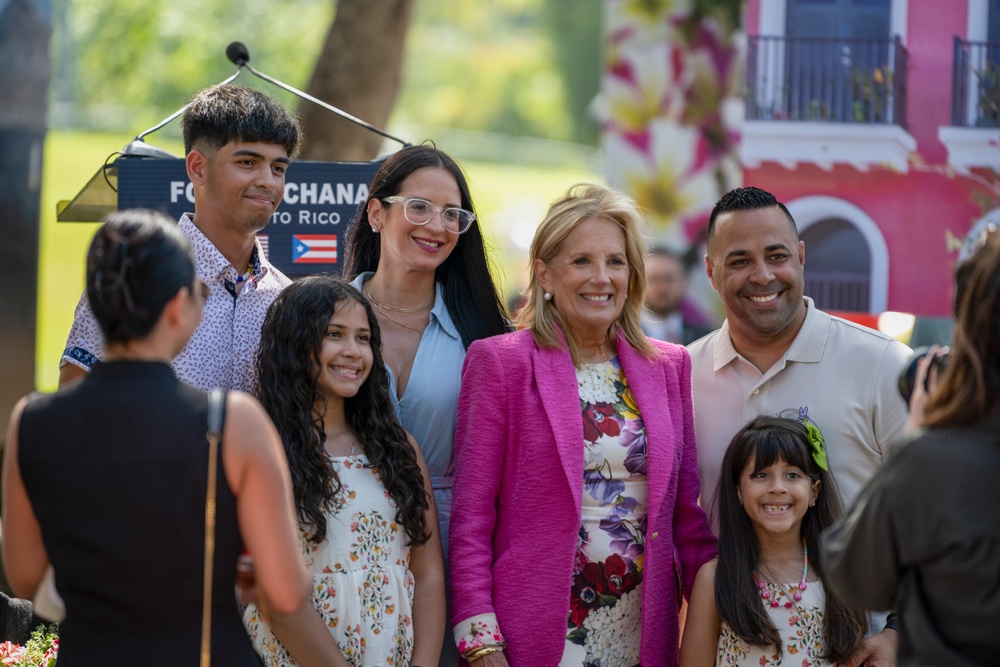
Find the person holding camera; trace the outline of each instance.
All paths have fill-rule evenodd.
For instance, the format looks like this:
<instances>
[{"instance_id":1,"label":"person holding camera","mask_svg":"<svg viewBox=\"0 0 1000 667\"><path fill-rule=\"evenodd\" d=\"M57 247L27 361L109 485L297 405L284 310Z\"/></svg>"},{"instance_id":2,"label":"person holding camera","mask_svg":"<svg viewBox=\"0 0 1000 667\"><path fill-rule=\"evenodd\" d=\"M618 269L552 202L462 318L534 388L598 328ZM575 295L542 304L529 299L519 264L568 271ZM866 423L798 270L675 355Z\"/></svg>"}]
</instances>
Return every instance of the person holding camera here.
<instances>
[{"instance_id":1,"label":"person holding camera","mask_svg":"<svg viewBox=\"0 0 1000 667\"><path fill-rule=\"evenodd\" d=\"M915 349L907 365L900 374L898 382L900 394L908 406L910 413L903 431L907 436L922 428L929 396L950 358L950 351L948 347L935 344L929 347L920 347Z\"/></svg>"},{"instance_id":2,"label":"person holding camera","mask_svg":"<svg viewBox=\"0 0 1000 667\"><path fill-rule=\"evenodd\" d=\"M982 248L959 266L956 276L956 323L950 356L928 396L923 428L909 437L878 472L846 516L825 535L824 552L829 583L846 602L873 608L895 607L900 617L899 665L994 665L1000 652L1000 589L996 586L1000 562L1000 486L996 481L1000 463L1000 304L1000 234L987 233ZM934 358L926 355L917 368L917 387L921 386Z\"/></svg>"}]
</instances>

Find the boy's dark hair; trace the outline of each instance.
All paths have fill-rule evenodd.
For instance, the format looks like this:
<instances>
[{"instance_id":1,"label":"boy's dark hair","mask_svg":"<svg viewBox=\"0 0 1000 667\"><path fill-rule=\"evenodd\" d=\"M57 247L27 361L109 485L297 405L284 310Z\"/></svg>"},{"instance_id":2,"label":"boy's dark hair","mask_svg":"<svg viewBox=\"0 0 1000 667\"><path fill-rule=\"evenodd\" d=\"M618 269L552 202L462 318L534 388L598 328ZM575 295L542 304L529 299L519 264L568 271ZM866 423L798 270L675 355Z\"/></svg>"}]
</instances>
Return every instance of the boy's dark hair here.
<instances>
[{"instance_id":1,"label":"boy's dark hair","mask_svg":"<svg viewBox=\"0 0 1000 667\"><path fill-rule=\"evenodd\" d=\"M218 149L233 141L282 145L290 158L294 158L299 150L302 134L299 124L282 105L263 93L240 85L222 84L202 90L194 96L183 114L181 122L186 154L202 142L211 148Z\"/></svg>"},{"instance_id":2,"label":"boy's dark hair","mask_svg":"<svg viewBox=\"0 0 1000 667\"><path fill-rule=\"evenodd\" d=\"M102 332L106 344L124 343L146 337L158 322L166 304L184 287L193 290L196 275L190 243L173 221L163 213L144 209L131 209L110 213L94 236L87 255L86 290L88 301Z\"/></svg>"},{"instance_id":3,"label":"boy's dark hair","mask_svg":"<svg viewBox=\"0 0 1000 667\"><path fill-rule=\"evenodd\" d=\"M742 428L733 438L724 456L713 512L719 528L719 558L716 572L715 595L719 615L737 635L749 644L774 647L780 657L784 643L763 605L754 575L760 558L759 542L753 523L743 507L737 492L744 469L752 461L755 472L771 466L778 458L801 469L812 481L820 480L821 486L815 507L809 508L802 520L801 533L809 550L809 562L822 581L824 564L819 545L820 534L843 513L839 494L831 474L819 467L811 455L808 432L803 424L792 418L759 416ZM849 608L827 588L824 616L825 659L833 663L843 662L859 648L864 640L867 621L864 611Z\"/></svg>"},{"instance_id":4,"label":"boy's dark hair","mask_svg":"<svg viewBox=\"0 0 1000 667\"><path fill-rule=\"evenodd\" d=\"M714 234L716 220L722 214L734 211L755 210L777 206L785 215L798 238L797 229L793 218L785 205L778 201L773 194L757 187L749 186L736 188L724 194L713 207L709 220L706 238L710 242Z\"/></svg>"}]
</instances>

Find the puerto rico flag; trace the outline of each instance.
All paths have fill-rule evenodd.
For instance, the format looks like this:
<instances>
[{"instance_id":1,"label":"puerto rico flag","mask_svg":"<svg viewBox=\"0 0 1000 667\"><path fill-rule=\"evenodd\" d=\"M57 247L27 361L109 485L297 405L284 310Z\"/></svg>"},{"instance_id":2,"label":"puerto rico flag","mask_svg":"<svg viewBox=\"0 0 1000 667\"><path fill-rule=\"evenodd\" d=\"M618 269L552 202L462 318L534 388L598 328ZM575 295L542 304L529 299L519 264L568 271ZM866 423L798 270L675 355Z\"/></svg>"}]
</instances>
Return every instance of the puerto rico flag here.
<instances>
[{"instance_id":1,"label":"puerto rico flag","mask_svg":"<svg viewBox=\"0 0 1000 667\"><path fill-rule=\"evenodd\" d=\"M337 236L330 234L294 234L292 238L292 257L293 263L337 263Z\"/></svg>"}]
</instances>

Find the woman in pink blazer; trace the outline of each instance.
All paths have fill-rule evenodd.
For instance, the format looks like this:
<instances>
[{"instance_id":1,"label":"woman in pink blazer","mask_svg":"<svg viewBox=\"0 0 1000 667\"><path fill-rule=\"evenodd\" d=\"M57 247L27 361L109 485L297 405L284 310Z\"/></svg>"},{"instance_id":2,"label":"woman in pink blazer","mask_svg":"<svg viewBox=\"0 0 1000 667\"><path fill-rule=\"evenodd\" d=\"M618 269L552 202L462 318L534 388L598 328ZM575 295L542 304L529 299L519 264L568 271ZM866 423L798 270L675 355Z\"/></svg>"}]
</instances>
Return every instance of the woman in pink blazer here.
<instances>
[{"instance_id":1,"label":"woman in pink blazer","mask_svg":"<svg viewBox=\"0 0 1000 667\"><path fill-rule=\"evenodd\" d=\"M519 323L525 330L472 343L464 364L456 436L456 468L450 557L454 631L459 651L474 667L546 667L560 665L616 667L676 665L679 607L701 565L714 556L717 543L697 502L699 492L691 392L691 361L684 347L647 340L638 323L644 295L642 220L631 199L605 186L579 185L553 204L537 232L531 250L533 275Z\"/></svg>"}]
</instances>

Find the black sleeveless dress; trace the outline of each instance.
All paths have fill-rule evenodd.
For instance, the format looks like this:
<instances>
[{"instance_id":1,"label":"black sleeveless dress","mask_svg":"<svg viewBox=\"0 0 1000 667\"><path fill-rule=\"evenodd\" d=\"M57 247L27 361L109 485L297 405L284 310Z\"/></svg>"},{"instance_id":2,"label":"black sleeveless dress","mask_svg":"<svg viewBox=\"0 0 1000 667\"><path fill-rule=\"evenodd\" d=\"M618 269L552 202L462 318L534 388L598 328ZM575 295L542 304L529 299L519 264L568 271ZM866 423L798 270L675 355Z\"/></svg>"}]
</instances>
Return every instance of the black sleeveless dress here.
<instances>
[{"instance_id":1,"label":"black sleeveless dress","mask_svg":"<svg viewBox=\"0 0 1000 667\"><path fill-rule=\"evenodd\" d=\"M207 471L207 394L178 381L168 365L156 362L114 361L99 364L82 380L53 394L35 396L24 409L19 432L19 465L30 502L41 527L43 541L56 575L56 585L66 604L66 617L60 625L59 666L98 665L186 666L198 664L202 615L204 518ZM217 487L217 520L212 602L212 665L255 666L260 664L241 622L234 593L236 562L243 548L237 522L235 499L224 474L220 452Z\"/></svg>"}]
</instances>

